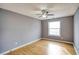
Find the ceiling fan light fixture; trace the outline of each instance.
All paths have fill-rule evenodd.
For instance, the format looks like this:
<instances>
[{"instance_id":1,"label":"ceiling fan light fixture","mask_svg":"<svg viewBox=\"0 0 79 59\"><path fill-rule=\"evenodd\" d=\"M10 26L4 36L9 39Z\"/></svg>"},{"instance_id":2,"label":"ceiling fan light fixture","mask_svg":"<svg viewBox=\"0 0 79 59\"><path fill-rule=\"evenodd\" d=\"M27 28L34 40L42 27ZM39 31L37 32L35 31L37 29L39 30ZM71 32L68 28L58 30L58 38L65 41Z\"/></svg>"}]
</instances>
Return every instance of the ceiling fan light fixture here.
<instances>
[{"instance_id":1,"label":"ceiling fan light fixture","mask_svg":"<svg viewBox=\"0 0 79 59\"><path fill-rule=\"evenodd\" d=\"M42 10L42 17L45 18L47 17L47 13L49 13L45 10Z\"/></svg>"},{"instance_id":2,"label":"ceiling fan light fixture","mask_svg":"<svg viewBox=\"0 0 79 59\"><path fill-rule=\"evenodd\" d=\"M41 14L38 15L40 15L39 18L43 19L47 19L49 15L50 16L54 14L49 14L48 10L41 10Z\"/></svg>"},{"instance_id":3,"label":"ceiling fan light fixture","mask_svg":"<svg viewBox=\"0 0 79 59\"><path fill-rule=\"evenodd\" d=\"M44 18L46 18L48 16L44 14L44 15L41 16Z\"/></svg>"}]
</instances>

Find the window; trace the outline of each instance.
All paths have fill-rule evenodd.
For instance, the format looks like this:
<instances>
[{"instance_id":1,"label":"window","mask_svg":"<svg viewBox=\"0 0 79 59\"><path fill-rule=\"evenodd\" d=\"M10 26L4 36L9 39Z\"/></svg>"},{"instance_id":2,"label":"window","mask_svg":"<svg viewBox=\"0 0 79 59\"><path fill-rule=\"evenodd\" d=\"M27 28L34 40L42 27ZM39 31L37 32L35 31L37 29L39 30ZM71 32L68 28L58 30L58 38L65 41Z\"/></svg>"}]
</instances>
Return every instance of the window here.
<instances>
[{"instance_id":1,"label":"window","mask_svg":"<svg viewBox=\"0 0 79 59\"><path fill-rule=\"evenodd\" d=\"M52 22L48 22L48 35L60 36L60 21L54 21Z\"/></svg>"}]
</instances>

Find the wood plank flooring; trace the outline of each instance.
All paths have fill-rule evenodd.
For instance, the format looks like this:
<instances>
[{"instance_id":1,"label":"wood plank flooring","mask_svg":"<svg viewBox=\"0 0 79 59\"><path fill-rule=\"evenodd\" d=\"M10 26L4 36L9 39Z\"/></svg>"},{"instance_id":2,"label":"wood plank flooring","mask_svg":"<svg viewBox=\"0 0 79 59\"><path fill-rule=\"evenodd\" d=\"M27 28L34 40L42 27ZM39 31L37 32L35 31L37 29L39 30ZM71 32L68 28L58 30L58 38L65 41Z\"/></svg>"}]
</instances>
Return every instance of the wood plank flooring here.
<instances>
[{"instance_id":1,"label":"wood plank flooring","mask_svg":"<svg viewBox=\"0 0 79 59\"><path fill-rule=\"evenodd\" d=\"M14 51L10 51L12 52L5 54L8 55L75 55L76 54L72 44L65 43L61 42L57 42L48 40L40 40L36 42L27 46L21 48Z\"/></svg>"}]
</instances>

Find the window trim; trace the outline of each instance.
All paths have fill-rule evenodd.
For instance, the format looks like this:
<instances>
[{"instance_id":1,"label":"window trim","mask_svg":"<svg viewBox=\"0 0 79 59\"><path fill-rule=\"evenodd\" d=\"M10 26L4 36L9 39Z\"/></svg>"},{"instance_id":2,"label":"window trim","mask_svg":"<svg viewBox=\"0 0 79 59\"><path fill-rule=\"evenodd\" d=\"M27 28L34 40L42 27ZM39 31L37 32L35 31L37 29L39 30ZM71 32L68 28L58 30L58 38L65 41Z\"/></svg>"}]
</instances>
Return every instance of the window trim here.
<instances>
[{"instance_id":1,"label":"window trim","mask_svg":"<svg viewBox=\"0 0 79 59\"><path fill-rule=\"evenodd\" d=\"M53 35L49 34L49 27L48 28L48 36L61 36L61 21L49 21L48 23L48 27L49 26L49 22L60 22L60 28L50 28L53 29L59 29L60 30L59 35L55 35L51 34Z\"/></svg>"}]
</instances>

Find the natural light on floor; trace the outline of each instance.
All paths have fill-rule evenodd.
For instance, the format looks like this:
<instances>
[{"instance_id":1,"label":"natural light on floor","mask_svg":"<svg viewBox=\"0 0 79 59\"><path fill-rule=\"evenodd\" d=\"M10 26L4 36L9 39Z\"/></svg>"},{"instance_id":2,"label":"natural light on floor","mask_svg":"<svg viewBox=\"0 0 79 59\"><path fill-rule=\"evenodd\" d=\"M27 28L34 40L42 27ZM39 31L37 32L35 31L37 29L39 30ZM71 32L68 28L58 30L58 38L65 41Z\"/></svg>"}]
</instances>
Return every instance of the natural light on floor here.
<instances>
[{"instance_id":1,"label":"natural light on floor","mask_svg":"<svg viewBox=\"0 0 79 59\"><path fill-rule=\"evenodd\" d=\"M64 54L69 54L69 53L66 49L61 46L58 45L48 44L48 53L47 51L48 55L60 55L66 53ZM62 52L63 52L63 53L62 54Z\"/></svg>"}]
</instances>

